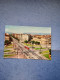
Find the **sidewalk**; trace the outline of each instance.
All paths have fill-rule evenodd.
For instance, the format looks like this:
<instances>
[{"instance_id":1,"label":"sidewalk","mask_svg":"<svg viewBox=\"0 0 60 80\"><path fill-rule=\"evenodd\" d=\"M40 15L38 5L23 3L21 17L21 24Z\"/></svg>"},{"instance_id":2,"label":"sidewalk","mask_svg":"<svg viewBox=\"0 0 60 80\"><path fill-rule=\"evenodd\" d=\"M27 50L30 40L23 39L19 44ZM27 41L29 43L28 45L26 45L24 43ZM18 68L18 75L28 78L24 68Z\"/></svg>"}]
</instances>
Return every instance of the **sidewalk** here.
<instances>
[{"instance_id":1,"label":"sidewalk","mask_svg":"<svg viewBox=\"0 0 60 80\"><path fill-rule=\"evenodd\" d=\"M6 57L9 58L21 58L26 59L26 56L23 54L19 54L17 55Z\"/></svg>"}]
</instances>

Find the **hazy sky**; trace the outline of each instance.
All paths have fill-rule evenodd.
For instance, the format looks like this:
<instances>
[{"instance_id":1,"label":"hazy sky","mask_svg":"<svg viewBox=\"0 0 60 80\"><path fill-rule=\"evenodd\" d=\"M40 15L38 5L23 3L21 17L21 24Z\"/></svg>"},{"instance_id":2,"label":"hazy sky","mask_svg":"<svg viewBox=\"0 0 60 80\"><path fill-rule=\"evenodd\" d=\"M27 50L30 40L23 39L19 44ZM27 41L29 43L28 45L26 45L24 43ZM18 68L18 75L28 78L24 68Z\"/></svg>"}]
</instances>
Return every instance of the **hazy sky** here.
<instances>
[{"instance_id":1,"label":"hazy sky","mask_svg":"<svg viewBox=\"0 0 60 80\"><path fill-rule=\"evenodd\" d=\"M8 32L11 33L36 33L34 34L38 33L36 34L41 33L46 33L44 34L49 33L51 33L51 27L38 27L26 26L18 26L6 25L5 28L5 32L8 33Z\"/></svg>"}]
</instances>

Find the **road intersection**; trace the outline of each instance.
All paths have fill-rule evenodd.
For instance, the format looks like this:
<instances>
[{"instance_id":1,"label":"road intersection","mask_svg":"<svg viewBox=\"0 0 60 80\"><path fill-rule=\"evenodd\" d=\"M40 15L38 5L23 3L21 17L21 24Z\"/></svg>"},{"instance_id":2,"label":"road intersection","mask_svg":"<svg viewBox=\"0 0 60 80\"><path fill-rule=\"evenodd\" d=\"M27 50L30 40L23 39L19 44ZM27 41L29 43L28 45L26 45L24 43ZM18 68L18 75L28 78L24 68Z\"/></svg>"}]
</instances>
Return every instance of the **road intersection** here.
<instances>
[{"instance_id":1,"label":"road intersection","mask_svg":"<svg viewBox=\"0 0 60 80\"><path fill-rule=\"evenodd\" d=\"M40 54L39 51L37 51L31 48L29 48L29 50L25 48L24 44L23 43L19 43L15 38L12 38L13 40L14 49L17 51L18 59L20 55L25 56L25 59L39 59L44 60L48 60L48 59Z\"/></svg>"}]
</instances>

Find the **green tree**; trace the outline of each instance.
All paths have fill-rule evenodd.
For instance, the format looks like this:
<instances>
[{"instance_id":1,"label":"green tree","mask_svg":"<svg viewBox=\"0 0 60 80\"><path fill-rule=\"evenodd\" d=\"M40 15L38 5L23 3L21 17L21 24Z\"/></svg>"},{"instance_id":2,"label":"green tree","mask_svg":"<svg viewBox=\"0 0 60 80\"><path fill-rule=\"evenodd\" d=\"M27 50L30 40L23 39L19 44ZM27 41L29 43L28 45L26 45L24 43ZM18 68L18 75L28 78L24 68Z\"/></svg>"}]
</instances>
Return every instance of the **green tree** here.
<instances>
[{"instance_id":1,"label":"green tree","mask_svg":"<svg viewBox=\"0 0 60 80\"><path fill-rule=\"evenodd\" d=\"M40 42L37 42L38 45L40 45Z\"/></svg>"},{"instance_id":2,"label":"green tree","mask_svg":"<svg viewBox=\"0 0 60 80\"><path fill-rule=\"evenodd\" d=\"M24 41L27 45L28 41L27 40Z\"/></svg>"},{"instance_id":3,"label":"green tree","mask_svg":"<svg viewBox=\"0 0 60 80\"><path fill-rule=\"evenodd\" d=\"M36 43L34 42L36 41L31 41L32 44Z\"/></svg>"},{"instance_id":4,"label":"green tree","mask_svg":"<svg viewBox=\"0 0 60 80\"><path fill-rule=\"evenodd\" d=\"M11 44L11 41L7 40L6 39L4 43L6 44L4 45L7 45Z\"/></svg>"},{"instance_id":5,"label":"green tree","mask_svg":"<svg viewBox=\"0 0 60 80\"><path fill-rule=\"evenodd\" d=\"M32 49L33 48L33 44L35 44L35 41L31 41L32 45Z\"/></svg>"},{"instance_id":6,"label":"green tree","mask_svg":"<svg viewBox=\"0 0 60 80\"><path fill-rule=\"evenodd\" d=\"M51 49L49 49L49 53L51 56Z\"/></svg>"},{"instance_id":7,"label":"green tree","mask_svg":"<svg viewBox=\"0 0 60 80\"><path fill-rule=\"evenodd\" d=\"M13 41L10 35L9 41Z\"/></svg>"}]
</instances>

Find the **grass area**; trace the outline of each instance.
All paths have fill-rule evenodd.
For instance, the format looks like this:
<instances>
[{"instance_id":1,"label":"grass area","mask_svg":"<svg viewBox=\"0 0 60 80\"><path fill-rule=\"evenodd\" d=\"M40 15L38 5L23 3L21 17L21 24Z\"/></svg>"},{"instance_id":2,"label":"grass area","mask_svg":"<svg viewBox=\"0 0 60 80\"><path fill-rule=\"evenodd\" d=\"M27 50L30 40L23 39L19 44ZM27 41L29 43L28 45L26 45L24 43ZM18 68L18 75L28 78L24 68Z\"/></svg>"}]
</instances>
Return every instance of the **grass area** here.
<instances>
[{"instance_id":1,"label":"grass area","mask_svg":"<svg viewBox=\"0 0 60 80\"><path fill-rule=\"evenodd\" d=\"M47 48L34 48L36 50L45 49Z\"/></svg>"},{"instance_id":2,"label":"grass area","mask_svg":"<svg viewBox=\"0 0 60 80\"><path fill-rule=\"evenodd\" d=\"M4 57L10 57L15 55L17 54L4 54Z\"/></svg>"},{"instance_id":3,"label":"grass area","mask_svg":"<svg viewBox=\"0 0 60 80\"><path fill-rule=\"evenodd\" d=\"M32 44L30 44L26 43L28 44L24 43L24 45L31 47L32 47ZM33 47L36 47L38 45L33 45Z\"/></svg>"},{"instance_id":4,"label":"grass area","mask_svg":"<svg viewBox=\"0 0 60 80\"><path fill-rule=\"evenodd\" d=\"M49 57L49 50L45 50L47 51L43 51L39 54L41 54L50 60L51 60Z\"/></svg>"},{"instance_id":5,"label":"grass area","mask_svg":"<svg viewBox=\"0 0 60 80\"><path fill-rule=\"evenodd\" d=\"M32 45L35 47L41 47L41 45Z\"/></svg>"},{"instance_id":6,"label":"grass area","mask_svg":"<svg viewBox=\"0 0 60 80\"><path fill-rule=\"evenodd\" d=\"M12 49L12 50L7 49L9 50L4 49L4 52L14 52L16 51Z\"/></svg>"},{"instance_id":7,"label":"grass area","mask_svg":"<svg viewBox=\"0 0 60 80\"><path fill-rule=\"evenodd\" d=\"M31 47L32 47L32 44L30 44L26 43L28 44L24 43L24 45ZM33 47L41 47L41 45L33 45ZM40 49L44 49L46 48L42 48Z\"/></svg>"},{"instance_id":8,"label":"grass area","mask_svg":"<svg viewBox=\"0 0 60 80\"><path fill-rule=\"evenodd\" d=\"M4 52L11 52L11 50L4 50Z\"/></svg>"},{"instance_id":9,"label":"grass area","mask_svg":"<svg viewBox=\"0 0 60 80\"><path fill-rule=\"evenodd\" d=\"M49 54L49 50L45 50L47 51L42 51L42 54L47 53Z\"/></svg>"},{"instance_id":10,"label":"grass area","mask_svg":"<svg viewBox=\"0 0 60 80\"><path fill-rule=\"evenodd\" d=\"M13 45L11 44L7 46L5 46L5 49L12 48L13 48Z\"/></svg>"},{"instance_id":11,"label":"grass area","mask_svg":"<svg viewBox=\"0 0 60 80\"><path fill-rule=\"evenodd\" d=\"M13 48L13 45L11 44L7 47L9 48Z\"/></svg>"},{"instance_id":12,"label":"grass area","mask_svg":"<svg viewBox=\"0 0 60 80\"><path fill-rule=\"evenodd\" d=\"M42 48L33 48L36 50L40 50Z\"/></svg>"},{"instance_id":13,"label":"grass area","mask_svg":"<svg viewBox=\"0 0 60 80\"><path fill-rule=\"evenodd\" d=\"M9 45L4 47L4 52L12 52L13 50L13 45L11 44Z\"/></svg>"},{"instance_id":14,"label":"grass area","mask_svg":"<svg viewBox=\"0 0 60 80\"><path fill-rule=\"evenodd\" d=\"M42 56L44 56L50 60L52 59L49 58L49 54L45 54Z\"/></svg>"},{"instance_id":15,"label":"grass area","mask_svg":"<svg viewBox=\"0 0 60 80\"><path fill-rule=\"evenodd\" d=\"M32 46L33 45L29 44L24 43L24 45L32 47Z\"/></svg>"}]
</instances>

